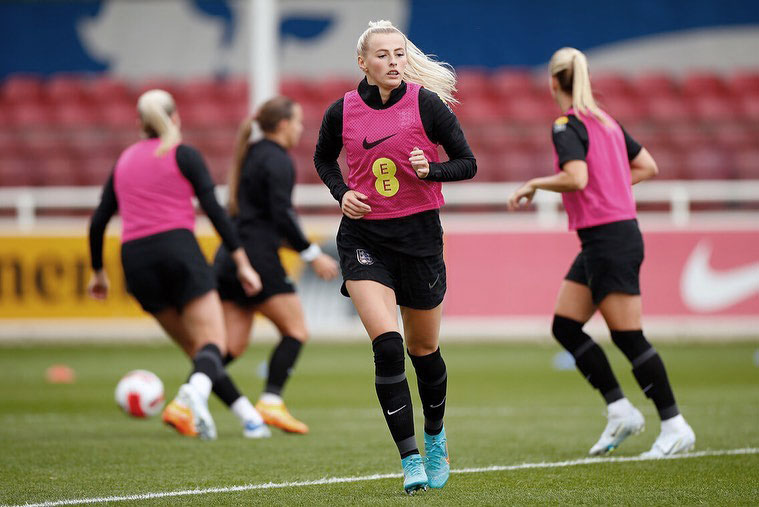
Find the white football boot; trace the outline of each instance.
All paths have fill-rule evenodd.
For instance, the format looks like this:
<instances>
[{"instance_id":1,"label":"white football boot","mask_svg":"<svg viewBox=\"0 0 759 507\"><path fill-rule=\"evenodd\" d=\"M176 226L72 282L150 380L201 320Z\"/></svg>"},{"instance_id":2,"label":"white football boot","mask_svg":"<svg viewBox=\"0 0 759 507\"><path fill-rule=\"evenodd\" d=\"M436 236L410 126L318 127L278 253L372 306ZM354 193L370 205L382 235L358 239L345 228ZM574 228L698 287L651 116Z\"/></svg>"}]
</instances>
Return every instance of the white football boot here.
<instances>
[{"instance_id":1,"label":"white football boot","mask_svg":"<svg viewBox=\"0 0 759 507\"><path fill-rule=\"evenodd\" d=\"M201 439L208 440L214 440L218 437L214 421L207 407L207 403L191 384L183 384L179 389L177 398L188 407L192 413L194 425L198 435Z\"/></svg>"},{"instance_id":2,"label":"white football boot","mask_svg":"<svg viewBox=\"0 0 759 507\"><path fill-rule=\"evenodd\" d=\"M682 415L678 415L662 422L660 433L650 450L641 454L642 457L655 458L661 458L691 451L695 446L695 433L685 420Z\"/></svg>"},{"instance_id":3,"label":"white football boot","mask_svg":"<svg viewBox=\"0 0 759 507\"><path fill-rule=\"evenodd\" d=\"M633 406L625 397L612 403L607 406L607 414L608 422L602 434L599 439L592 447L588 453L592 456L598 456L607 454L613 451L629 436L638 434L644 430L645 426L645 421L640 411Z\"/></svg>"}]
</instances>

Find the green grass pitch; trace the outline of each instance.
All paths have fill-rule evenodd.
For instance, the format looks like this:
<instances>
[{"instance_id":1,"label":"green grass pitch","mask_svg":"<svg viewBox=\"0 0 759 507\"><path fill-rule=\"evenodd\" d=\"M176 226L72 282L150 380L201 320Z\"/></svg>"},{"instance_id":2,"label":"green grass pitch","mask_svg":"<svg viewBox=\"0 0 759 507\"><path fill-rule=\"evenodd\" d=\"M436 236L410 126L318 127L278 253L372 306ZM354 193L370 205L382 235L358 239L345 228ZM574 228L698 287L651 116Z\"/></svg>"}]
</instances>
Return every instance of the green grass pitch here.
<instances>
[{"instance_id":1,"label":"green grass pitch","mask_svg":"<svg viewBox=\"0 0 759 507\"><path fill-rule=\"evenodd\" d=\"M178 348L170 345L68 345L0 346L0 505L8 505L262 484L400 473L400 463L374 394L371 350L368 342L345 344L312 343L305 349L285 394L290 410L312 427L308 436L287 435L277 430L270 440L246 441L234 416L214 398L210 405L219 429L219 440L207 442L181 437L156 419L136 420L121 414L113 400L113 391L121 374L140 367L155 372L164 381L167 399L174 395L190 368ZM584 465L454 474L445 489L404 496L401 478L220 492L116 502L134 505L383 505L430 504L434 505L571 504L759 504L759 454L744 454L671 460L597 463ZM605 424L602 400L574 370L556 371L551 364L559 346L474 342L442 345L450 376L446 426L453 469L572 460L584 458ZM696 451L759 448L759 368L754 364L757 343L659 345L682 410L697 434ZM648 449L660 429L652 404L642 396L621 353L608 344L604 346L627 396L646 415L647 431L626 441L613 456L634 456ZM263 382L254 372L268 356L271 345L255 345L229 371L254 402ZM75 384L46 384L44 370L53 363L66 363L77 372ZM416 408L417 437L421 432L422 421L412 367L406 361Z\"/></svg>"}]
</instances>

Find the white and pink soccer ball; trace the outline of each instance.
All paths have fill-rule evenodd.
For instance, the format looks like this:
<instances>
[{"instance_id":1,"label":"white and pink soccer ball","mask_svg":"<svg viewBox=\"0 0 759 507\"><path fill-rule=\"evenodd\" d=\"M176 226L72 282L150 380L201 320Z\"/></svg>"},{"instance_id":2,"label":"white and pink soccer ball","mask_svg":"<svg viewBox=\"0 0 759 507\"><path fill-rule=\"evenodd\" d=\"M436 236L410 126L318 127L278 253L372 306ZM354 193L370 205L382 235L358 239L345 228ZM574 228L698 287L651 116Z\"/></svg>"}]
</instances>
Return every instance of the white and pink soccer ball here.
<instances>
[{"instance_id":1,"label":"white and pink soccer ball","mask_svg":"<svg viewBox=\"0 0 759 507\"><path fill-rule=\"evenodd\" d=\"M164 390L162 381L152 372L145 370L132 370L122 377L117 385L115 392L115 401L126 413L132 416L142 418L153 416L160 412L164 404Z\"/></svg>"}]
</instances>

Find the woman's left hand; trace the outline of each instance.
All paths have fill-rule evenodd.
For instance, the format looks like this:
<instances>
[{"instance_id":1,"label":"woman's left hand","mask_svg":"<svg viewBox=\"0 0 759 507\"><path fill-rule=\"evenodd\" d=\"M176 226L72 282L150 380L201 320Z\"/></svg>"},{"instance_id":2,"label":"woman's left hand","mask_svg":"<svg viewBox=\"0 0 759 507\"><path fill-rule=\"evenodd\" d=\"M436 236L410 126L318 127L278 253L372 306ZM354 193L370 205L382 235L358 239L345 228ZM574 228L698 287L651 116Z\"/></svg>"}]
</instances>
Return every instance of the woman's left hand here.
<instances>
[{"instance_id":1,"label":"woman's left hand","mask_svg":"<svg viewBox=\"0 0 759 507\"><path fill-rule=\"evenodd\" d=\"M417 147L415 147L410 153L411 156L409 160L419 179L423 179L427 177L429 173L429 162L424 154L424 152Z\"/></svg>"},{"instance_id":2,"label":"woman's left hand","mask_svg":"<svg viewBox=\"0 0 759 507\"><path fill-rule=\"evenodd\" d=\"M513 211L519 208L523 199L525 201L524 205L529 205L533 198L537 189L533 186L532 182L528 181L514 192L508 199L508 208Z\"/></svg>"}]
</instances>

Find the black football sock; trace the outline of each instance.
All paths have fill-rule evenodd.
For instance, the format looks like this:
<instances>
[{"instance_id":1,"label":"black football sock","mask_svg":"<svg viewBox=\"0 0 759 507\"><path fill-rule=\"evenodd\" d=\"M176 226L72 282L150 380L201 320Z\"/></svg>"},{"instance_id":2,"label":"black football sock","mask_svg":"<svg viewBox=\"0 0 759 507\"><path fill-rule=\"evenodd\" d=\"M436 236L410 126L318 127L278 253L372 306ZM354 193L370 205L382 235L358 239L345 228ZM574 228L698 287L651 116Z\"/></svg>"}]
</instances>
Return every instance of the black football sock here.
<instances>
[{"instance_id":1,"label":"black football sock","mask_svg":"<svg viewBox=\"0 0 759 507\"><path fill-rule=\"evenodd\" d=\"M663 362L656 350L646 339L641 330L632 330L630 331L611 331L612 340L621 350L632 364L634 375L645 395L653 401L662 421L676 416L680 413L673 394Z\"/></svg>"},{"instance_id":2,"label":"black football sock","mask_svg":"<svg viewBox=\"0 0 759 507\"><path fill-rule=\"evenodd\" d=\"M408 353L416 372L418 388L425 418L424 427L426 433L430 435L437 435L442 431L447 391L447 372L439 347L435 352L424 356L415 356Z\"/></svg>"},{"instance_id":3,"label":"black football sock","mask_svg":"<svg viewBox=\"0 0 759 507\"><path fill-rule=\"evenodd\" d=\"M564 317L554 315L552 331L558 342L574 357L577 368L593 387L599 390L607 404L622 399L624 395L612 371L608 360L603 351L582 329L583 323Z\"/></svg>"},{"instance_id":4,"label":"black football sock","mask_svg":"<svg viewBox=\"0 0 759 507\"><path fill-rule=\"evenodd\" d=\"M282 336L280 341L273 351L270 358L267 383L264 392L277 395L281 395L284 385L288 379L302 347L302 342L290 336Z\"/></svg>"},{"instance_id":5,"label":"black football sock","mask_svg":"<svg viewBox=\"0 0 759 507\"><path fill-rule=\"evenodd\" d=\"M193 358L193 369L192 373L202 373L208 376L212 383L215 383L224 371L223 361L220 350L216 344L207 344L200 349Z\"/></svg>"},{"instance_id":6,"label":"black football sock","mask_svg":"<svg viewBox=\"0 0 759 507\"><path fill-rule=\"evenodd\" d=\"M401 458L418 453L414 432L412 401L408 384L405 373L405 360L402 336L396 332L389 332L376 337L372 343L375 366L375 387L382 411L393 439L397 445Z\"/></svg>"}]
</instances>

